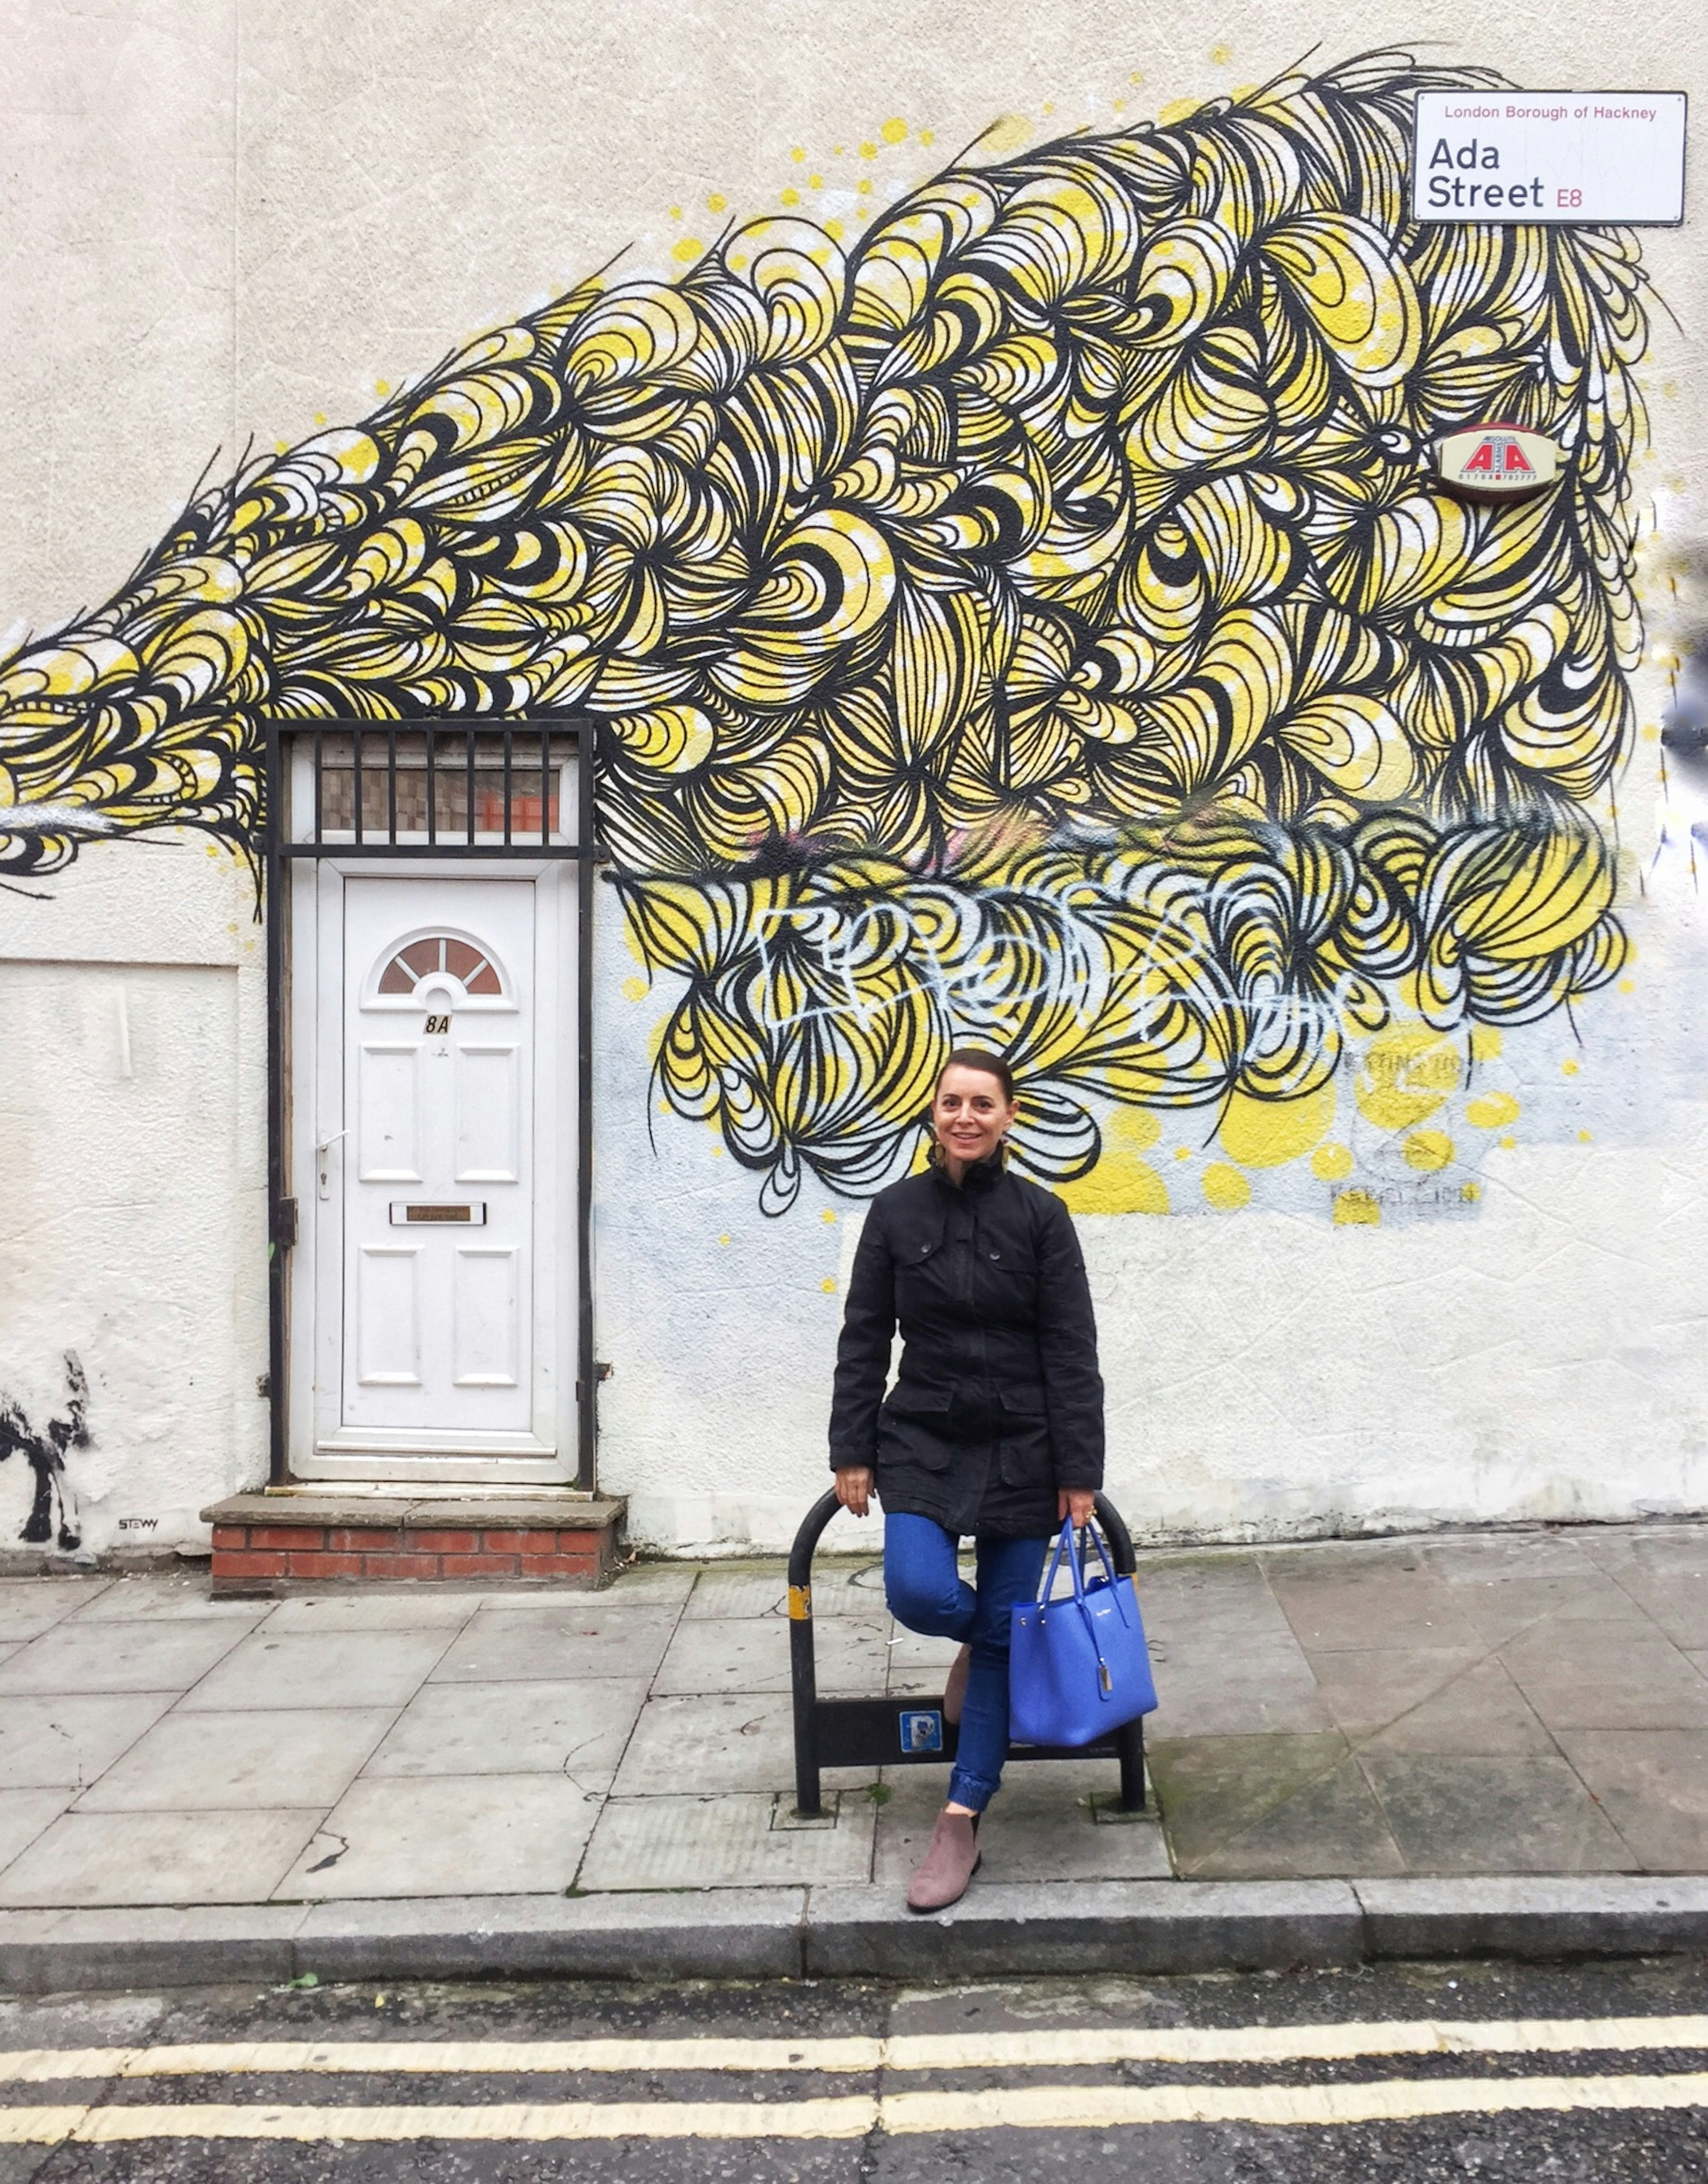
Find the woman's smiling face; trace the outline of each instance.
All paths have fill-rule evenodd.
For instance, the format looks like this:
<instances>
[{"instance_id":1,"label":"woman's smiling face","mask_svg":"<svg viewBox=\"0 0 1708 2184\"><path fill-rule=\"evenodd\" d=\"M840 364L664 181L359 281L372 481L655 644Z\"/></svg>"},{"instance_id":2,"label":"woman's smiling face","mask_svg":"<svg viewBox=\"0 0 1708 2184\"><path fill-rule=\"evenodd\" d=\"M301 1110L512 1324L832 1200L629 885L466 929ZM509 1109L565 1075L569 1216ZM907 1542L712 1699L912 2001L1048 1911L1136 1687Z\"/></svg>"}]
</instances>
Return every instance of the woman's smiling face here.
<instances>
[{"instance_id":1,"label":"woman's smiling face","mask_svg":"<svg viewBox=\"0 0 1708 2184\"><path fill-rule=\"evenodd\" d=\"M1015 1119L1016 1106L1006 1098L1000 1080L988 1072L955 1063L946 1069L935 1094L932 1112L932 1128L944 1154L951 1179L959 1183L966 1167L990 1156Z\"/></svg>"}]
</instances>

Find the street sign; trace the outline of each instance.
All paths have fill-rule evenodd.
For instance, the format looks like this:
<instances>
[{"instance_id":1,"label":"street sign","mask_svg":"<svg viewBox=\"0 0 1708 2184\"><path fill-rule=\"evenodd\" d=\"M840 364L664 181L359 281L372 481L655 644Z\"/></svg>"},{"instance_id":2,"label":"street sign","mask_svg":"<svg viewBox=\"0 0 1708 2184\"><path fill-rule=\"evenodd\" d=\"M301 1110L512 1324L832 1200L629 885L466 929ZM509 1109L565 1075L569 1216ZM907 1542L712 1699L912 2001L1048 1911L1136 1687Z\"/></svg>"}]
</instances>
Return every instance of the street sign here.
<instances>
[{"instance_id":1,"label":"street sign","mask_svg":"<svg viewBox=\"0 0 1708 2184\"><path fill-rule=\"evenodd\" d=\"M1416 100L1412 174L1412 214L1417 220L1466 223L1676 225L1683 220L1687 98L1685 92L1538 92L1463 90L1420 93Z\"/></svg>"}]
</instances>

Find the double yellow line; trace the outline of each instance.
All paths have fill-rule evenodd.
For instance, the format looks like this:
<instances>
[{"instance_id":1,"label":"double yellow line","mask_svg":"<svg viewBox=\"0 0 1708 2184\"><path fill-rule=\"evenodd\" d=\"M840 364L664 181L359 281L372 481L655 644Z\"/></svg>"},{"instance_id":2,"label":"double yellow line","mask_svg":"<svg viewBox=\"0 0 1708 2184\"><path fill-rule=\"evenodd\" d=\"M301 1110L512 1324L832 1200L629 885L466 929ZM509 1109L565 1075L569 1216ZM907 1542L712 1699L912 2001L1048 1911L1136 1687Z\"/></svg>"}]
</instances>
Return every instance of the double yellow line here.
<instances>
[{"instance_id":1,"label":"double yellow line","mask_svg":"<svg viewBox=\"0 0 1708 2184\"><path fill-rule=\"evenodd\" d=\"M1399 2078L1345 2084L1238 2086L1033 2084L1003 2088L863 2093L795 2101L588 2101L331 2107L280 2103L0 2106L0 2144L104 2143L167 2138L319 2142L853 2138L880 2127L893 2135L1204 2123L1330 2126L1464 2113L1683 2109L1708 2106L1708 2073ZM1268 2065L1398 2055L1631 2054L1708 2050L1708 2016L1647 2017L1604 2020L1426 2020L1206 2028L1084 2027L1010 2033L796 2040L671 2039L513 2042L259 2042L0 2053L0 2081L19 2085L193 2075L702 2072L848 2074L1004 2068L1087 2068L1128 2063Z\"/></svg>"}]
</instances>

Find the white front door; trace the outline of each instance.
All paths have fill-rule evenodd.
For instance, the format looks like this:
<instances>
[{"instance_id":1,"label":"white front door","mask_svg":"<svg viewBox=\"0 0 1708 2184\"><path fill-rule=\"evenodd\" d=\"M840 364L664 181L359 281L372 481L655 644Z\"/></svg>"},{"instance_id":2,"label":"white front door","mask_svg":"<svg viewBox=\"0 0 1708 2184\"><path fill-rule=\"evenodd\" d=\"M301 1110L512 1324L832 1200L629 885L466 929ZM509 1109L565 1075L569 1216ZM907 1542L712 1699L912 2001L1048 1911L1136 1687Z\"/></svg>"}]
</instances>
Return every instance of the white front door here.
<instances>
[{"instance_id":1,"label":"white front door","mask_svg":"<svg viewBox=\"0 0 1708 2184\"><path fill-rule=\"evenodd\" d=\"M298 1246L313 1261L312 1433L294 1435L293 1468L301 1476L509 1480L565 1479L573 1471L573 1431L563 1392L573 1384L573 1324L564 1184L574 1134L558 1045L570 1014L560 911L575 881L560 866L519 876L409 875L322 866L314 885L317 974L312 1133L298 1076L298 1195L313 1232Z\"/></svg>"}]
</instances>

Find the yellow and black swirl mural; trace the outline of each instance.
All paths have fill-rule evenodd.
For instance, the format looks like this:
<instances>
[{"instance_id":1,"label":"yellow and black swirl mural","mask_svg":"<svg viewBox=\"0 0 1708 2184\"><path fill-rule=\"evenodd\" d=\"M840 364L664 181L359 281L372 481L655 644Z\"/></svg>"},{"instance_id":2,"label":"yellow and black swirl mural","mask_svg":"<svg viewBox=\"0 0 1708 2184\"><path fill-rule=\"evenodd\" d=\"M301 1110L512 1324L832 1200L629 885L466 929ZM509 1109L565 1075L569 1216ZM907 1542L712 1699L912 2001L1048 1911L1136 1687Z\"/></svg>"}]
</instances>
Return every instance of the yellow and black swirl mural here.
<instances>
[{"instance_id":1,"label":"yellow and black swirl mural","mask_svg":"<svg viewBox=\"0 0 1708 2184\"><path fill-rule=\"evenodd\" d=\"M1018 1157L1045 1178L1085 1175L1110 1110L1303 1100L1396 1011L1444 1034L1537 1019L1610 979L1624 954L1600 806L1631 734L1625 671L1638 648L1628 466L1643 421L1631 373L1645 345L1643 278L1633 240L1616 231L1413 225L1405 210L1414 94L1496 79L1385 53L1205 106L1172 125L1068 137L1004 164L960 164L892 206L848 248L804 217L736 229L676 282L593 283L470 347L355 428L328 432L202 495L110 605L0 666L0 872L50 868L91 836L186 823L246 845L258 822L264 716L582 716L597 722L600 815L635 944L673 1004L655 1066L665 1100L715 1126L779 1212L809 1171L845 1194L869 1192L910 1155L940 1057L969 1038L1006 1050L1026 1088ZM1424 456L1441 432L1497 416L1548 433L1566 451L1562 485L1518 506L1466 506L1430 485Z\"/></svg>"}]
</instances>

